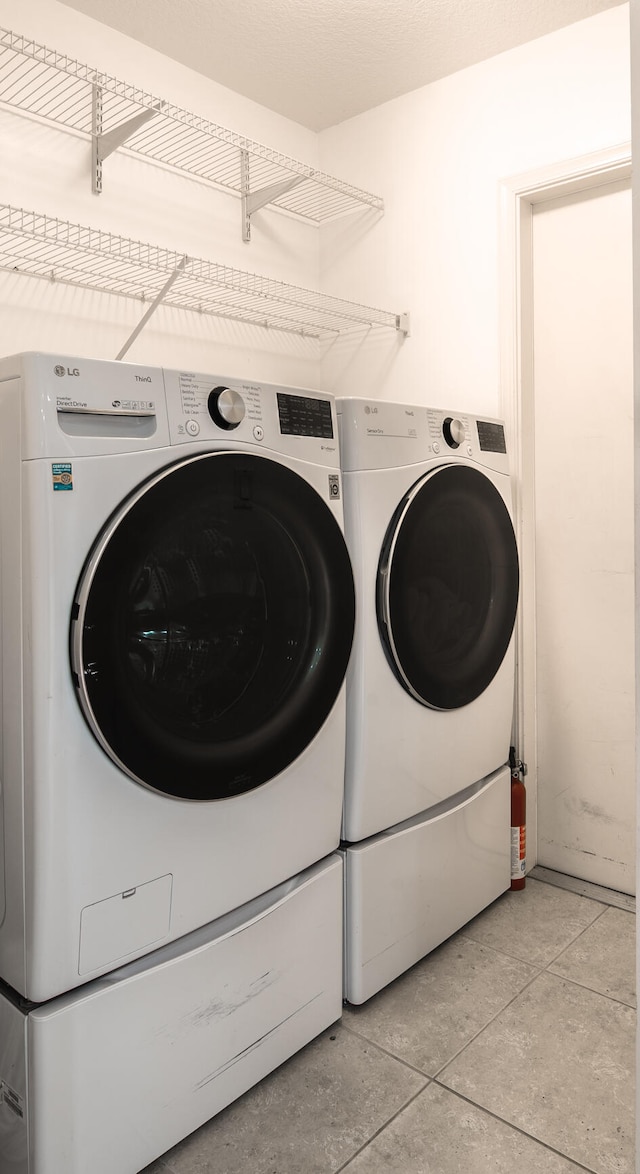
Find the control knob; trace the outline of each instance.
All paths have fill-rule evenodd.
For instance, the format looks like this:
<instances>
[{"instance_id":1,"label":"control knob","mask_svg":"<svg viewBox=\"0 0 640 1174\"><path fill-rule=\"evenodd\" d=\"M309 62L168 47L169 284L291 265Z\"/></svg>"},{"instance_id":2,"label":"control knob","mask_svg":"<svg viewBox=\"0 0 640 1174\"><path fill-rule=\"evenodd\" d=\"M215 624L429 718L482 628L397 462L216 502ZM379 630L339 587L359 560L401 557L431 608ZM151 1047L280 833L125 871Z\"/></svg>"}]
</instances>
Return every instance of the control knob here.
<instances>
[{"instance_id":1,"label":"control knob","mask_svg":"<svg viewBox=\"0 0 640 1174\"><path fill-rule=\"evenodd\" d=\"M443 432L444 438L448 446L453 449L457 449L465 438L465 427L460 419L448 417L443 422Z\"/></svg>"},{"instance_id":2,"label":"control knob","mask_svg":"<svg viewBox=\"0 0 640 1174\"><path fill-rule=\"evenodd\" d=\"M242 397L239 392L221 385L210 392L207 405L210 416L217 426L228 431L235 429L243 421L245 414L245 405Z\"/></svg>"}]
</instances>

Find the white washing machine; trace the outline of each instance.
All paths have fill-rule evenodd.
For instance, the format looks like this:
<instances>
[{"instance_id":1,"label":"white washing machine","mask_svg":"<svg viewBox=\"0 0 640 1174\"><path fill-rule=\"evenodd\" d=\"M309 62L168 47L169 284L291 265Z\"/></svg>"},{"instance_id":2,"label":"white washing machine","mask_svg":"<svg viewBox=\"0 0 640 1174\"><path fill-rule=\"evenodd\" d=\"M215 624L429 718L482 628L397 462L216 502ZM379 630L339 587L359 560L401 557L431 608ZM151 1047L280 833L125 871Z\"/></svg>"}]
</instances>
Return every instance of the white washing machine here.
<instances>
[{"instance_id":1,"label":"white washing machine","mask_svg":"<svg viewBox=\"0 0 640 1174\"><path fill-rule=\"evenodd\" d=\"M0 362L0 577L2 633L2 836L0 977L24 998L41 1003L230 912L334 851L340 840L345 724L343 680L351 647L354 607L352 573L343 534L336 418L330 395L102 361L30 354Z\"/></svg>"},{"instance_id":2,"label":"white washing machine","mask_svg":"<svg viewBox=\"0 0 640 1174\"><path fill-rule=\"evenodd\" d=\"M338 401L347 539L352 557L358 603L354 649L347 685L347 742L343 836L346 868L345 993L350 1002L362 1002L436 946L510 886L510 775L508 764L514 697L514 631L519 578L504 427L499 421L409 405L345 398Z\"/></svg>"},{"instance_id":3,"label":"white washing machine","mask_svg":"<svg viewBox=\"0 0 640 1174\"><path fill-rule=\"evenodd\" d=\"M28 353L0 362L0 575L2 734L0 952L0 1050L0 1166L17 1174L86 1174L86 1170L133 1174L339 1017L342 998L342 859L338 854L343 795L346 671L354 628L354 584L344 536L335 405L330 395L202 374ZM121 1140L114 1158L113 1120Z\"/></svg>"}]
</instances>

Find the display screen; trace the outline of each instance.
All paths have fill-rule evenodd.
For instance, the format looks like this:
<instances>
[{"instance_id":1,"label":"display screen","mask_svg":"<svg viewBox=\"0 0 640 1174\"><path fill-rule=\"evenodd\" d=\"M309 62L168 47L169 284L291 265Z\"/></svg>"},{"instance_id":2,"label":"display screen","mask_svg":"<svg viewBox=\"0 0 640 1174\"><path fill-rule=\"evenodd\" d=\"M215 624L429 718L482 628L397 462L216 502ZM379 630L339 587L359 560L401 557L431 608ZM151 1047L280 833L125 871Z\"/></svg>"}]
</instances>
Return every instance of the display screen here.
<instances>
[{"instance_id":1,"label":"display screen","mask_svg":"<svg viewBox=\"0 0 640 1174\"><path fill-rule=\"evenodd\" d=\"M334 436L331 411L331 405L329 401L302 396L279 393L277 395L280 429L282 435L292 435L316 437L330 439Z\"/></svg>"},{"instance_id":2,"label":"display screen","mask_svg":"<svg viewBox=\"0 0 640 1174\"><path fill-rule=\"evenodd\" d=\"M502 453L506 453L506 445L504 427L500 424L478 420L477 425L480 448L483 451Z\"/></svg>"}]
</instances>

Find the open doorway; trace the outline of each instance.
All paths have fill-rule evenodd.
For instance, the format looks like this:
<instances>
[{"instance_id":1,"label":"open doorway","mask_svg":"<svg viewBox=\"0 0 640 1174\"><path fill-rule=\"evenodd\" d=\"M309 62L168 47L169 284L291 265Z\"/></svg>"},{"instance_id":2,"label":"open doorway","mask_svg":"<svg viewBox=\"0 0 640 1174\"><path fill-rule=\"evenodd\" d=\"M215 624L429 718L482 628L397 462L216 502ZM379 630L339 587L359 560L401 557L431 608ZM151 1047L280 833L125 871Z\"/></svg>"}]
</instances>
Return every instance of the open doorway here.
<instances>
[{"instance_id":1,"label":"open doorway","mask_svg":"<svg viewBox=\"0 0 640 1174\"><path fill-rule=\"evenodd\" d=\"M517 523L523 567L523 589L518 633L517 746L528 767L530 857L555 870L628 893L635 890L634 621L633 584L633 423L629 151L624 149L511 181L503 186L504 265L504 412L510 426L517 484Z\"/></svg>"}]
</instances>

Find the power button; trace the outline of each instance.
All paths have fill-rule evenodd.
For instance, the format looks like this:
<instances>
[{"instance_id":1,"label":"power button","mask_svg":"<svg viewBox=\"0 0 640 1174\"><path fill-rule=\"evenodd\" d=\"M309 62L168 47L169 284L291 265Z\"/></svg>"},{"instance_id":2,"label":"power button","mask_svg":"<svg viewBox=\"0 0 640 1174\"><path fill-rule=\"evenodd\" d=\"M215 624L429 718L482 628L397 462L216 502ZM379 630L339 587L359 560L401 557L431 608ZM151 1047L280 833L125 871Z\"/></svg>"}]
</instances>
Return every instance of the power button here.
<instances>
[{"instance_id":1,"label":"power button","mask_svg":"<svg viewBox=\"0 0 640 1174\"><path fill-rule=\"evenodd\" d=\"M187 419L185 426L185 431L191 436L197 436L200 431L200 425L196 420L192 419Z\"/></svg>"}]
</instances>

